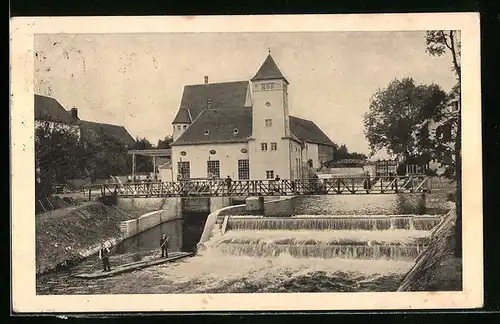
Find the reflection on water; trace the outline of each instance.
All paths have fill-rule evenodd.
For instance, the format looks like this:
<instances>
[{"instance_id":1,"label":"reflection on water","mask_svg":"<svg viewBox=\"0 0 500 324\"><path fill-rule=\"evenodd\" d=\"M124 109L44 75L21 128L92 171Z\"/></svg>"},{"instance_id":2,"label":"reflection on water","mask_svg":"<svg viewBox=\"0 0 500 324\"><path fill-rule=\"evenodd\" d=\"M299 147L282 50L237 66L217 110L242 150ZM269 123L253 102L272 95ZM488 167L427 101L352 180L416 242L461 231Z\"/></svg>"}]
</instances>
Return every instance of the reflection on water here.
<instances>
[{"instance_id":1,"label":"reflection on water","mask_svg":"<svg viewBox=\"0 0 500 324\"><path fill-rule=\"evenodd\" d=\"M168 221L128 239L124 240L115 250L115 254L142 252L153 250L158 250L160 246L160 238L162 233L165 233L169 238L169 251L174 252L178 252L182 251L183 238L182 223L182 219L175 219L177 220Z\"/></svg>"},{"instance_id":2,"label":"reflection on water","mask_svg":"<svg viewBox=\"0 0 500 324\"><path fill-rule=\"evenodd\" d=\"M306 214L311 215L380 215L413 214L421 214L423 211L417 202L420 198L420 194L410 194L406 195L396 194L367 194L365 195L327 195L305 196L299 196L293 199L293 214L296 215Z\"/></svg>"}]
</instances>

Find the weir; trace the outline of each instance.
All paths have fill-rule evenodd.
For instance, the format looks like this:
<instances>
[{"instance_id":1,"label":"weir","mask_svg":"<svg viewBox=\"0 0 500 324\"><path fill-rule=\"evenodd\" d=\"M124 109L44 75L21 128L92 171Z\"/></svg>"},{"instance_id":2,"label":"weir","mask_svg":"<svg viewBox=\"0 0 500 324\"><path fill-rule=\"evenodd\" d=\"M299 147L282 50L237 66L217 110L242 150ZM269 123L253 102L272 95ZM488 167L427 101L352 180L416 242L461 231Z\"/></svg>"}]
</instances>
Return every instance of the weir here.
<instances>
[{"instance_id":1,"label":"weir","mask_svg":"<svg viewBox=\"0 0 500 324\"><path fill-rule=\"evenodd\" d=\"M231 216L228 220L226 229L229 230L323 230L393 230L397 229L429 231L441 222L441 216L398 215L396 216L369 216L365 217L351 216L326 216L304 217L297 216L291 217L262 217L240 216Z\"/></svg>"},{"instance_id":2,"label":"weir","mask_svg":"<svg viewBox=\"0 0 500 324\"><path fill-rule=\"evenodd\" d=\"M384 244L371 246L367 244L362 245L336 244L326 244L322 243L318 244L291 243L287 244L253 242L255 243L220 243L216 245L217 249L221 252L237 256L275 257L283 253L287 253L296 258L332 258L355 259L377 259L401 261L411 261L415 259L425 247L424 243L406 246L398 244Z\"/></svg>"}]
</instances>

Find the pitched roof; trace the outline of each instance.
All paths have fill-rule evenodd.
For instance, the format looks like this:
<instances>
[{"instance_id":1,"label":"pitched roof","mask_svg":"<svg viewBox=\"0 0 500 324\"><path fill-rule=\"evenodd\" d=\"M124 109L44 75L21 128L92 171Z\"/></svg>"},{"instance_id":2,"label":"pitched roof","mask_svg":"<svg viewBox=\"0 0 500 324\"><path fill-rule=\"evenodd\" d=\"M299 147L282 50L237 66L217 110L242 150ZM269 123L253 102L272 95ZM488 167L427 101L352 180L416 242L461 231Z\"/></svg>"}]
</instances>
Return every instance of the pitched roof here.
<instances>
[{"instance_id":1,"label":"pitched roof","mask_svg":"<svg viewBox=\"0 0 500 324\"><path fill-rule=\"evenodd\" d=\"M101 140L103 136L109 136L113 138L123 144L131 146L135 144L135 140L134 139L123 126L85 121L80 121L80 127L81 135L83 139L91 142L97 142Z\"/></svg>"},{"instance_id":2,"label":"pitched roof","mask_svg":"<svg viewBox=\"0 0 500 324\"><path fill-rule=\"evenodd\" d=\"M303 141L313 143L325 145L335 145L322 130L313 122L309 120L293 116L290 116L290 129L293 134Z\"/></svg>"},{"instance_id":3,"label":"pitched roof","mask_svg":"<svg viewBox=\"0 0 500 324\"><path fill-rule=\"evenodd\" d=\"M57 100L53 98L35 94L34 100L35 120L44 121L48 121L61 123L72 124L76 123L71 116L71 115Z\"/></svg>"},{"instance_id":4,"label":"pitched roof","mask_svg":"<svg viewBox=\"0 0 500 324\"><path fill-rule=\"evenodd\" d=\"M239 142L245 142L252 134L252 108L224 108L222 109L205 109L199 116L177 140L171 145L209 144Z\"/></svg>"},{"instance_id":5,"label":"pitched roof","mask_svg":"<svg viewBox=\"0 0 500 324\"><path fill-rule=\"evenodd\" d=\"M172 144L173 146L180 145L209 144L239 142L245 142L248 138L252 136L252 108L230 108L226 109L205 109L190 127ZM314 122L301 118L290 116L290 123L291 137L296 138L301 141L325 145L334 145L332 141L324 134ZM239 129L236 135L234 129ZM209 135L204 135L207 130Z\"/></svg>"},{"instance_id":6,"label":"pitched roof","mask_svg":"<svg viewBox=\"0 0 500 324\"><path fill-rule=\"evenodd\" d=\"M183 123L191 123L192 121L190 117L190 114L187 108L182 107L181 106L177 114L172 123L172 124Z\"/></svg>"},{"instance_id":7,"label":"pitched roof","mask_svg":"<svg viewBox=\"0 0 500 324\"><path fill-rule=\"evenodd\" d=\"M288 82L281 72L271 55L269 54L254 77L250 80L253 81L260 80L281 79L285 80L288 84Z\"/></svg>"},{"instance_id":8,"label":"pitched roof","mask_svg":"<svg viewBox=\"0 0 500 324\"><path fill-rule=\"evenodd\" d=\"M249 85L248 81L236 81L234 82L214 83L194 85L189 85L185 86L180 106L179 112L172 123L177 123L186 121L188 116L191 120L195 120L198 116L208 105L209 99L212 108L241 108L245 107L247 92Z\"/></svg>"}]
</instances>

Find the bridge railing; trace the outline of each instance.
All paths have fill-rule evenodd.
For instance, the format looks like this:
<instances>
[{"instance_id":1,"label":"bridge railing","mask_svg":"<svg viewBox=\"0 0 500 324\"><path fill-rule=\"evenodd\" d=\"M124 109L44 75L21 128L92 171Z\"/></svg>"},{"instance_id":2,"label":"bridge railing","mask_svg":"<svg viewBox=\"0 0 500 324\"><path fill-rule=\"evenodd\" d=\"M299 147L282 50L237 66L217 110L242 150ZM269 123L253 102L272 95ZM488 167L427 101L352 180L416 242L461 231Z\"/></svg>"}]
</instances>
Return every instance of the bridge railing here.
<instances>
[{"instance_id":1,"label":"bridge railing","mask_svg":"<svg viewBox=\"0 0 500 324\"><path fill-rule=\"evenodd\" d=\"M322 179L272 180L233 180L228 183L225 179L211 180L197 180L174 182L148 182L117 184L102 184L101 195L110 195L115 194L120 196L141 197L156 196L160 197L171 196L250 196L254 195L258 196L320 194L359 194L382 193L411 193L428 191L430 187L428 178L424 176L409 176L403 177L399 176L369 177L356 176L352 177L337 177Z\"/></svg>"}]
</instances>

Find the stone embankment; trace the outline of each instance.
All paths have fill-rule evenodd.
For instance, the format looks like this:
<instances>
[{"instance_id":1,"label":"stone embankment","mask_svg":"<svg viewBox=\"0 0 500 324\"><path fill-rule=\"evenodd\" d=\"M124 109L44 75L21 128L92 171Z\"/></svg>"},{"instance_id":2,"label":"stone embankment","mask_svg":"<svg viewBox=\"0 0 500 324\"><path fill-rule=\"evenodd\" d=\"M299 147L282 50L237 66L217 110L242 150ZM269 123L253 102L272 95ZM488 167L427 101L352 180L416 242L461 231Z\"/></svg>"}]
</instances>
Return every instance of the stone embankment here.
<instances>
[{"instance_id":1,"label":"stone embankment","mask_svg":"<svg viewBox=\"0 0 500 324\"><path fill-rule=\"evenodd\" d=\"M462 259L454 257L455 245L455 229L456 213L454 207L444 218L442 223L434 229L430 242L426 250L418 257L414 266L409 272L403 280L398 291L458 291L462 290Z\"/></svg>"},{"instance_id":2,"label":"stone embankment","mask_svg":"<svg viewBox=\"0 0 500 324\"><path fill-rule=\"evenodd\" d=\"M120 222L136 218L139 211L128 212L122 209L96 202L90 202L80 205L61 209L37 215L36 220L36 267L37 275L53 270L62 265L69 265L79 261L97 252L101 242L105 241L116 245L122 238L122 233L120 229Z\"/></svg>"}]
</instances>

